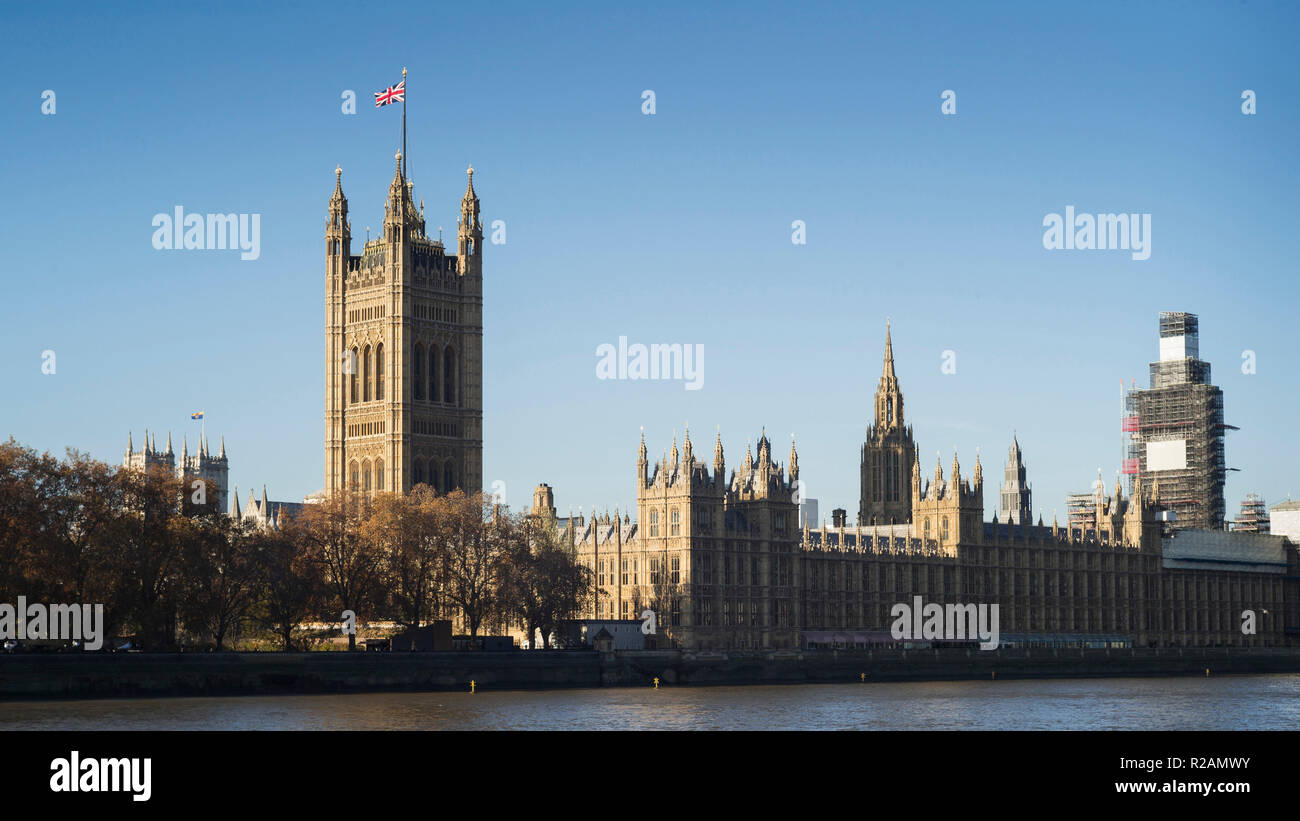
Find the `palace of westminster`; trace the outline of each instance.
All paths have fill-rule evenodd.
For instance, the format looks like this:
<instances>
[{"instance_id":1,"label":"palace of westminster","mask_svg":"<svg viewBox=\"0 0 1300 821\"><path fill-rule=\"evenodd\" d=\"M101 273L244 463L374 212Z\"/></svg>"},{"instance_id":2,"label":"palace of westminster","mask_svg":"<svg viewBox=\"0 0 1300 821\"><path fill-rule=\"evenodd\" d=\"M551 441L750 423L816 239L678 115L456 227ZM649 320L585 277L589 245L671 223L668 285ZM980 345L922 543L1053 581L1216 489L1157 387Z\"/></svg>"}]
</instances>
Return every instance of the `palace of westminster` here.
<instances>
[{"instance_id":1,"label":"palace of westminster","mask_svg":"<svg viewBox=\"0 0 1300 821\"><path fill-rule=\"evenodd\" d=\"M1087 522L1033 524L1019 445L1012 443L998 516L985 518L983 470L978 455L968 476L954 456L946 475L941 462L925 477L906 413L887 327L882 371L862 452L857 522L838 509L831 527L800 524L799 464L793 440L786 463L780 464L765 433L728 473L720 432L709 462L697 457L690 435L652 464L643 435L636 461L636 515L557 517L550 486L536 488L531 514L553 520L562 538L593 573L598 592L589 619L636 619L645 606L658 613L658 643L693 649L783 649L807 646L856 646L889 640L890 607L918 596L939 604L999 604L1003 643L1165 646L1285 645L1300 633L1300 574L1295 545L1281 536L1169 528L1157 478L1140 475L1127 498L1118 483L1109 498L1098 490ZM454 254L427 233L400 155L386 198L382 232L355 254L339 168L325 224L325 491L406 492L422 482L439 491L482 488L482 227L472 168L460 208ZM217 472L225 503L226 456L211 457L203 440L192 468ZM271 521L274 515L264 493L235 514ZM128 465L166 457L146 439L144 452L127 452ZM1257 614L1255 635L1243 635L1243 610Z\"/></svg>"}]
</instances>

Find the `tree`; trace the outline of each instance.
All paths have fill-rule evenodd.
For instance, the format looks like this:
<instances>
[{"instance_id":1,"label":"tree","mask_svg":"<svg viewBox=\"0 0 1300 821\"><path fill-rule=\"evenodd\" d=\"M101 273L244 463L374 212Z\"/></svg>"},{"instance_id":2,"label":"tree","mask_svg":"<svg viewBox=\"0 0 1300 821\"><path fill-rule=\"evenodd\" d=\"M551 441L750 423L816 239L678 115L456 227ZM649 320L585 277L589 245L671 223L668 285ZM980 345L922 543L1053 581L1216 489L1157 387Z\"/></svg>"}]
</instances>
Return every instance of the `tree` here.
<instances>
[{"instance_id":1,"label":"tree","mask_svg":"<svg viewBox=\"0 0 1300 821\"><path fill-rule=\"evenodd\" d=\"M540 630L542 647L549 647L549 636L558 630L562 622L577 618L590 607L594 588L592 573L561 540L553 521L541 517L519 516L511 519L511 535L502 559L501 592L511 612L525 628L531 642Z\"/></svg>"},{"instance_id":2,"label":"tree","mask_svg":"<svg viewBox=\"0 0 1300 821\"><path fill-rule=\"evenodd\" d=\"M224 650L226 637L244 622L258 595L261 567L257 551L256 524L242 520L234 520L222 515L204 515L182 520L181 541L183 546L180 576L180 614L187 630L197 630L213 639L217 652Z\"/></svg>"},{"instance_id":3,"label":"tree","mask_svg":"<svg viewBox=\"0 0 1300 821\"><path fill-rule=\"evenodd\" d=\"M253 535L253 552L261 569L256 602L251 610L252 617L279 637L281 649L287 652L294 649L293 634L295 628L318 611L325 595L321 564L312 557L306 547L307 539L303 532L304 526L299 519L285 516L281 521L280 530L260 531Z\"/></svg>"},{"instance_id":4,"label":"tree","mask_svg":"<svg viewBox=\"0 0 1300 821\"><path fill-rule=\"evenodd\" d=\"M393 619L411 630L416 630L438 612L439 582L446 557L444 553L447 518L443 513L445 506L430 487L421 484L408 495L383 493L375 495L371 513L362 527L362 535L380 555L380 584L386 592Z\"/></svg>"},{"instance_id":5,"label":"tree","mask_svg":"<svg viewBox=\"0 0 1300 821\"><path fill-rule=\"evenodd\" d=\"M337 614L346 609L358 614L379 598L381 569L380 554L372 542L361 537L362 526L369 513L369 501L363 496L344 491L335 493L318 503L305 506L301 519L302 527L294 532L301 535L310 556L320 564L325 588ZM355 650L355 632L349 635L349 650Z\"/></svg>"},{"instance_id":6,"label":"tree","mask_svg":"<svg viewBox=\"0 0 1300 821\"><path fill-rule=\"evenodd\" d=\"M161 467L151 467L145 470L118 470L114 475L121 498L122 512L115 535L119 546L108 562L112 576L110 583L110 601L106 603L106 610L120 611L126 616L125 621L135 629L138 641L151 648L170 647L175 643L175 620L176 604L174 582L180 559L179 538L185 528L179 525L178 506L181 484L177 477Z\"/></svg>"},{"instance_id":7,"label":"tree","mask_svg":"<svg viewBox=\"0 0 1300 821\"><path fill-rule=\"evenodd\" d=\"M447 596L460 610L472 638L476 638L481 625L499 606L498 576L500 569L500 559L508 542L510 526L508 517L496 509L493 503L494 497L478 492L467 494L458 489L444 497L446 523L445 544L447 555Z\"/></svg>"}]
</instances>

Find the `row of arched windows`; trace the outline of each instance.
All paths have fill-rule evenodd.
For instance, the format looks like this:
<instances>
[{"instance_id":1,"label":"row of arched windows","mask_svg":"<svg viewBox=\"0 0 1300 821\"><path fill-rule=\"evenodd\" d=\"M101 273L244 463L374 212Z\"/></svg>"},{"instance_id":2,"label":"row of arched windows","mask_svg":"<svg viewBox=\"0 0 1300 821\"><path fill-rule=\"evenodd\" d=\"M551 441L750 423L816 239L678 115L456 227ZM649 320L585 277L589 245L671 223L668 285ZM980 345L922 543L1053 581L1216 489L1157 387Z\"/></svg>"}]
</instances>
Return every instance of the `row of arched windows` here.
<instances>
[{"instance_id":1,"label":"row of arched windows","mask_svg":"<svg viewBox=\"0 0 1300 821\"><path fill-rule=\"evenodd\" d=\"M351 349L347 369L350 374L349 382L350 402L354 403L385 399L384 345L380 343L373 347L367 345L360 349L355 346Z\"/></svg>"},{"instance_id":2,"label":"row of arched windows","mask_svg":"<svg viewBox=\"0 0 1300 821\"><path fill-rule=\"evenodd\" d=\"M384 463L382 459L376 459L373 463L368 459L360 461L352 461L350 467L350 488L354 491L369 492L373 490L378 491L384 491Z\"/></svg>"},{"instance_id":3,"label":"row of arched windows","mask_svg":"<svg viewBox=\"0 0 1300 821\"><path fill-rule=\"evenodd\" d=\"M414 347L413 368L413 396L416 401L423 401L426 397L426 384L428 401L454 404L456 400L456 360L454 348L450 345L440 351L436 344L429 345L428 349L421 343L417 342Z\"/></svg>"},{"instance_id":4,"label":"row of arched windows","mask_svg":"<svg viewBox=\"0 0 1300 821\"><path fill-rule=\"evenodd\" d=\"M440 351L438 345L430 345L427 350L423 344L417 342L414 347L413 374L414 400L424 401L427 393L428 401L456 404L456 392L457 362L454 348L450 345ZM380 343L374 346L352 347L344 371L349 374L349 394L351 403L381 401L385 398L384 344Z\"/></svg>"},{"instance_id":5,"label":"row of arched windows","mask_svg":"<svg viewBox=\"0 0 1300 821\"><path fill-rule=\"evenodd\" d=\"M426 484L438 492L450 492L458 486L458 480L453 461L448 459L440 467L436 458L432 458L427 461L417 458L413 460L412 477L412 485Z\"/></svg>"}]
</instances>

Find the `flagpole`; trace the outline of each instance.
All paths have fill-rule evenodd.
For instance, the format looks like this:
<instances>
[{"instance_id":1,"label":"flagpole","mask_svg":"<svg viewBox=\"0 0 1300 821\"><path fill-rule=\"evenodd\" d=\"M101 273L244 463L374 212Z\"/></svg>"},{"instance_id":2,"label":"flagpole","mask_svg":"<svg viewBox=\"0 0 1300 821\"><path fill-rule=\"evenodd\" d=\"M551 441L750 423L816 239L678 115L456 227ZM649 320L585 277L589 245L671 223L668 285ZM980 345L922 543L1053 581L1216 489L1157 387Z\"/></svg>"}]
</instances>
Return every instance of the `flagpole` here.
<instances>
[{"instance_id":1,"label":"flagpole","mask_svg":"<svg viewBox=\"0 0 1300 821\"><path fill-rule=\"evenodd\" d=\"M403 175L404 179L409 178L407 174L407 156L406 133L406 104L405 83L408 70L404 67L402 71L403 77L403 109L402 132L402 155Z\"/></svg>"}]
</instances>

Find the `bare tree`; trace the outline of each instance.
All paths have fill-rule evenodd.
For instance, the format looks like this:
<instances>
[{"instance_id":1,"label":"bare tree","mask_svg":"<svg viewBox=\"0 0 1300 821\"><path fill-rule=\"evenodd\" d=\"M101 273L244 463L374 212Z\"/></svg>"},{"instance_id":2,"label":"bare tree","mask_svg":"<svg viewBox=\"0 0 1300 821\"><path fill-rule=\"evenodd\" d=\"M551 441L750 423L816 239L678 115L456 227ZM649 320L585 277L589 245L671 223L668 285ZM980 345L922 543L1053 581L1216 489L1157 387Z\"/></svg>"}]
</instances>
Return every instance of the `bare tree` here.
<instances>
[{"instance_id":1,"label":"bare tree","mask_svg":"<svg viewBox=\"0 0 1300 821\"><path fill-rule=\"evenodd\" d=\"M310 556L321 565L323 580L336 614L348 609L360 616L367 606L376 600L380 591L381 564L379 551L361 535L362 524L370 512L366 497L343 491L334 494L318 503L304 506L300 532ZM349 635L349 650L355 650L355 632Z\"/></svg>"}]
</instances>

